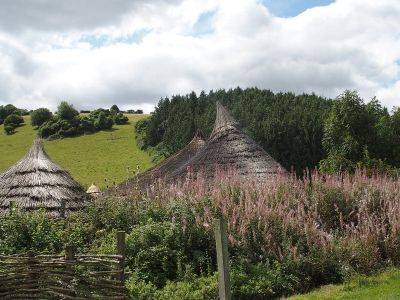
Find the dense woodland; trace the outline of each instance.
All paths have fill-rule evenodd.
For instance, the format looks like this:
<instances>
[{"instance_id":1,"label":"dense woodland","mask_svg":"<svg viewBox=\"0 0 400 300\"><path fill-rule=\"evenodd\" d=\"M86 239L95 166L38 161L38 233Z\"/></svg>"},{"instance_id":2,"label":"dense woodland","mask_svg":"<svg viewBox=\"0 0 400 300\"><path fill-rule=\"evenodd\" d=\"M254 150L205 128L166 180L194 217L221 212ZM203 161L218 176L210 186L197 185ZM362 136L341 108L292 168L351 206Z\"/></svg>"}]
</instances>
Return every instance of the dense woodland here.
<instances>
[{"instance_id":1,"label":"dense woodland","mask_svg":"<svg viewBox=\"0 0 400 300\"><path fill-rule=\"evenodd\" d=\"M155 159L171 155L190 141L198 128L208 136L212 130L215 116L215 102L218 100L229 108L235 118L240 121L245 131L288 170L294 168L300 175L305 168L312 169L318 167L323 171L332 172L343 170L353 170L357 167L365 167L370 169L392 171L400 166L400 110L396 107L390 112L375 98L366 104L354 91L346 91L333 100L312 94L274 93L272 91L255 88L237 89L212 91L207 94L203 92L197 95L193 92L186 95L179 95L161 99L151 117L136 124L136 131L140 145L144 149L151 149L155 154Z\"/></svg>"}]
</instances>

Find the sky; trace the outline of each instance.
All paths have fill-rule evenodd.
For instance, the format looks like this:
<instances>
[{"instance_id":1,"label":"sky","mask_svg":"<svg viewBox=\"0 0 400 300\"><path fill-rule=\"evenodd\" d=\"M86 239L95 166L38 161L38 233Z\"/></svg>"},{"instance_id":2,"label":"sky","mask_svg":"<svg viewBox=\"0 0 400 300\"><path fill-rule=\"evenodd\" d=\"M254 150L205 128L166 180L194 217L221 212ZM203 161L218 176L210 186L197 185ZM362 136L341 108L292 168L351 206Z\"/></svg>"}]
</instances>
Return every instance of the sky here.
<instances>
[{"instance_id":1,"label":"sky","mask_svg":"<svg viewBox=\"0 0 400 300\"><path fill-rule=\"evenodd\" d=\"M67 1L55 0L28 1L20 0L1 0L0 5L0 105L11 103L19 107L31 109L48 107L54 110L60 101L72 102L77 109L91 109L116 104L122 109L143 109L149 113L162 97L202 90L256 87L280 91L315 93L327 97L336 97L346 89L357 90L366 101L375 96L390 109L400 104L400 0L199 0L71 0Z\"/></svg>"}]
</instances>

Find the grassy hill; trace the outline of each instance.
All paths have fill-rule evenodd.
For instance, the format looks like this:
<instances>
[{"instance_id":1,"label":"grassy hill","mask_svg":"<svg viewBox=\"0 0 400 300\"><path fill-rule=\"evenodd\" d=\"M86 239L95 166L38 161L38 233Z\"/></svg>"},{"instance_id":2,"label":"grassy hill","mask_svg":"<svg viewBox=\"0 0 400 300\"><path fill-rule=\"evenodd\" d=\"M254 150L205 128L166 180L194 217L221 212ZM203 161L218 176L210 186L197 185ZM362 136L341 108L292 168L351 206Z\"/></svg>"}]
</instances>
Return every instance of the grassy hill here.
<instances>
[{"instance_id":1,"label":"grassy hill","mask_svg":"<svg viewBox=\"0 0 400 300\"><path fill-rule=\"evenodd\" d=\"M137 147L135 139L133 126L136 121L147 116L141 115L128 115L130 122L126 125L115 125L111 131L102 131L89 135L52 141L45 141L45 148L52 159L70 172L74 178L86 187L93 182L103 188L110 186L132 176L139 166L140 172L151 166L151 160L148 154ZM30 118L25 116L25 125L17 129L15 134L8 136L4 133L3 125L0 126L0 172L4 171L25 155L36 135L36 132L30 124Z\"/></svg>"},{"instance_id":2,"label":"grassy hill","mask_svg":"<svg viewBox=\"0 0 400 300\"><path fill-rule=\"evenodd\" d=\"M369 277L361 276L355 278L350 281L340 285L330 285L324 286L317 290L307 294L294 296L289 298L291 300L307 300L330 299L400 299L400 287L399 283L400 279L400 269L391 269L377 275Z\"/></svg>"}]
</instances>

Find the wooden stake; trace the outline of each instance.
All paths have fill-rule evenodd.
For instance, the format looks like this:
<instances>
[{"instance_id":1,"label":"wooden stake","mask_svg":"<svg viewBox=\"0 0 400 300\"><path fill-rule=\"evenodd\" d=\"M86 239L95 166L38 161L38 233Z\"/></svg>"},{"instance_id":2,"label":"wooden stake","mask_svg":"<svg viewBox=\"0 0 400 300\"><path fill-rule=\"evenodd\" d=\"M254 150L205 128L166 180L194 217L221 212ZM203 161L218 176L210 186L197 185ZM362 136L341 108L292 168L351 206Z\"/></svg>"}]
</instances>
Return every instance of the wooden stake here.
<instances>
[{"instance_id":1,"label":"wooden stake","mask_svg":"<svg viewBox=\"0 0 400 300\"><path fill-rule=\"evenodd\" d=\"M219 279L219 298L222 300L230 300L231 298L230 278L229 273L230 272L229 261L228 244L226 232L226 224L222 217L221 219L214 219L214 227L216 243L217 258Z\"/></svg>"},{"instance_id":2,"label":"wooden stake","mask_svg":"<svg viewBox=\"0 0 400 300\"><path fill-rule=\"evenodd\" d=\"M74 260L75 258L74 247L71 245L66 245L65 248L65 260Z\"/></svg>"}]
</instances>

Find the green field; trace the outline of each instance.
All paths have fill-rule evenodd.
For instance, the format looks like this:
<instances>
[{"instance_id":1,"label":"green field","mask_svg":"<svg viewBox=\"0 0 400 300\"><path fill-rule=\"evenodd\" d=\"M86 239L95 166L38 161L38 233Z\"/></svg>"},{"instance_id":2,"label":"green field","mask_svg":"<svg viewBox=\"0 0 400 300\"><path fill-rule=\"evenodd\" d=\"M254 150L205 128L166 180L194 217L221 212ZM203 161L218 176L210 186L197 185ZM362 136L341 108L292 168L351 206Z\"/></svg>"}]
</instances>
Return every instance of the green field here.
<instances>
[{"instance_id":1,"label":"green field","mask_svg":"<svg viewBox=\"0 0 400 300\"><path fill-rule=\"evenodd\" d=\"M400 299L400 269L390 269L378 275L369 277L357 277L347 283L340 285L330 285L324 286L317 290L307 294L290 297L289 300L306 300L329 299Z\"/></svg>"},{"instance_id":2,"label":"green field","mask_svg":"<svg viewBox=\"0 0 400 300\"><path fill-rule=\"evenodd\" d=\"M45 149L52 159L70 172L74 178L86 187L93 183L97 184L102 188L121 182L134 174L138 165L141 172L151 166L151 160L148 154L138 148L136 144L133 126L136 121L147 116L141 115L128 115L130 122L126 125L115 125L111 131L102 131L92 134L52 141L45 141ZM0 172L4 171L23 157L31 145L37 133L30 124L30 118L25 116L25 125L16 129L16 133L12 135L8 136L4 133L3 125L0 126Z\"/></svg>"}]
</instances>

